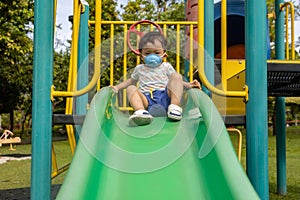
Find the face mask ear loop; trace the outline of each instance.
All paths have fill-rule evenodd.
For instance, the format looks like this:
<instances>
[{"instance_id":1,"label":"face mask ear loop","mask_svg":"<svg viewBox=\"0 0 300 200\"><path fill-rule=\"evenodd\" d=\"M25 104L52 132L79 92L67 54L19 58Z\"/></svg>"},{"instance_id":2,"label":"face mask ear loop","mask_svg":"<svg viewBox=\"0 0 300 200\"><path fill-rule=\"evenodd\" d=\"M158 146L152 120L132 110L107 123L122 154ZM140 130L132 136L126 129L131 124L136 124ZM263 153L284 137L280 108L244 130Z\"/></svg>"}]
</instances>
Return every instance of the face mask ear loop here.
<instances>
[{"instance_id":1,"label":"face mask ear loop","mask_svg":"<svg viewBox=\"0 0 300 200\"><path fill-rule=\"evenodd\" d=\"M163 59L163 63L164 61L165 63L168 56L168 53L167 55L166 50L164 50L164 54L160 57Z\"/></svg>"},{"instance_id":2,"label":"face mask ear loop","mask_svg":"<svg viewBox=\"0 0 300 200\"><path fill-rule=\"evenodd\" d=\"M138 54L138 55L143 58L147 57L141 53Z\"/></svg>"}]
</instances>

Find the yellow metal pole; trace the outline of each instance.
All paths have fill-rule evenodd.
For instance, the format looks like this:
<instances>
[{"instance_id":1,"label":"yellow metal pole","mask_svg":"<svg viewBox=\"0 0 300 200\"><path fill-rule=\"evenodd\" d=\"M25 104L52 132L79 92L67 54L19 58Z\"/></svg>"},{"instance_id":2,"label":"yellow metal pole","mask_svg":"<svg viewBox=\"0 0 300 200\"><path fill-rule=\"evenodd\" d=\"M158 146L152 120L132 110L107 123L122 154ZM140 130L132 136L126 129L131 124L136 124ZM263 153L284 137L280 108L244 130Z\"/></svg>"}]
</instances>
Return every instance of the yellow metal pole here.
<instances>
[{"instance_id":1,"label":"yellow metal pole","mask_svg":"<svg viewBox=\"0 0 300 200\"><path fill-rule=\"evenodd\" d=\"M221 73L223 89L226 91L227 89L226 70L227 66L226 67L227 55L227 2L226 0L222 0L221 7L221 69L222 67Z\"/></svg>"},{"instance_id":2,"label":"yellow metal pole","mask_svg":"<svg viewBox=\"0 0 300 200\"><path fill-rule=\"evenodd\" d=\"M114 75L113 77L114 73L114 24L111 24L110 29L110 85L113 85L114 79Z\"/></svg>"},{"instance_id":3,"label":"yellow metal pole","mask_svg":"<svg viewBox=\"0 0 300 200\"><path fill-rule=\"evenodd\" d=\"M128 28L126 23L124 26L124 42L123 47L124 45L124 49L123 53L124 51L123 64L123 81L127 80L127 39L130 39L128 38L127 37L127 30ZM123 107L125 107L127 103L126 92L127 91L123 90Z\"/></svg>"},{"instance_id":4,"label":"yellow metal pole","mask_svg":"<svg viewBox=\"0 0 300 200\"><path fill-rule=\"evenodd\" d=\"M192 23L189 27L190 31L190 38L189 43L190 41L189 45L190 43L189 47L190 47L189 51L190 53L189 57L190 55L189 60L190 63L189 68L189 77L191 82L193 79L193 61L194 63L193 58L193 46L194 48L193 41L193 37L194 37L193 35L194 31Z\"/></svg>"},{"instance_id":5,"label":"yellow metal pole","mask_svg":"<svg viewBox=\"0 0 300 200\"><path fill-rule=\"evenodd\" d=\"M90 85L92 88L94 84L94 80L98 82L97 87L97 91L100 90L100 82L101 64L101 32L102 14L102 0L98 1L96 1L95 6L95 47L94 52L95 50L95 57L94 74L92 79L90 83L87 87Z\"/></svg>"},{"instance_id":6,"label":"yellow metal pole","mask_svg":"<svg viewBox=\"0 0 300 200\"><path fill-rule=\"evenodd\" d=\"M78 55L78 48L79 30L80 15L81 3L80 5L78 1L75 0L74 3L74 16L73 27L73 31L72 35L74 35L74 37L72 39L73 46L72 51L73 57L72 55L73 62L72 60L73 65L71 66L73 71L72 76L72 82L71 91L75 91L77 87L77 81ZM73 41L74 39L74 43Z\"/></svg>"},{"instance_id":7,"label":"yellow metal pole","mask_svg":"<svg viewBox=\"0 0 300 200\"><path fill-rule=\"evenodd\" d=\"M179 74L180 72L180 26L181 25L177 24L176 29L176 70Z\"/></svg>"},{"instance_id":8,"label":"yellow metal pole","mask_svg":"<svg viewBox=\"0 0 300 200\"><path fill-rule=\"evenodd\" d=\"M163 32L165 37L167 37L167 28L166 24L163 24ZM164 59L164 62L166 62L167 58L166 60L166 56Z\"/></svg>"},{"instance_id":9,"label":"yellow metal pole","mask_svg":"<svg viewBox=\"0 0 300 200\"><path fill-rule=\"evenodd\" d=\"M206 78L204 70L204 49L203 51L204 45L204 30L202 30L204 27L204 0L198 0L198 22L197 26L198 38L198 44L197 48L198 50L197 52L198 66L200 74L200 78L202 82L204 82L205 85L209 85L209 83Z\"/></svg>"},{"instance_id":10,"label":"yellow metal pole","mask_svg":"<svg viewBox=\"0 0 300 200\"><path fill-rule=\"evenodd\" d=\"M78 47L79 27L80 15L81 5L78 1L74 0L73 12L74 14L73 26L72 41L71 55L70 64L70 69L68 81L68 86L67 90L68 92L72 92L76 90L77 80L78 51ZM74 133L74 127L71 125L66 125L67 132L71 151L72 154L74 154L76 146L76 143ZM73 101L74 99L70 97L66 99L66 109L65 114L72 114L73 110Z\"/></svg>"},{"instance_id":11,"label":"yellow metal pole","mask_svg":"<svg viewBox=\"0 0 300 200\"><path fill-rule=\"evenodd\" d=\"M53 15L54 19L54 28L53 26L54 30L54 34L56 31L56 18L57 4L57 0L54 0L54 11Z\"/></svg>"},{"instance_id":12,"label":"yellow metal pole","mask_svg":"<svg viewBox=\"0 0 300 200\"><path fill-rule=\"evenodd\" d=\"M204 30L203 32L204 24L204 0L198 0L198 29L197 27L198 33L198 45L199 43L198 50L198 59L199 64L204 65L204 59L203 57L204 55L201 50L203 50L204 46Z\"/></svg>"},{"instance_id":13,"label":"yellow metal pole","mask_svg":"<svg viewBox=\"0 0 300 200\"><path fill-rule=\"evenodd\" d=\"M295 58L295 42L294 37L295 39L294 32L295 32L294 28L295 30L294 25L295 25L294 22L294 6L292 2L289 2L289 4L291 8L291 41L292 57L293 61Z\"/></svg>"},{"instance_id":14,"label":"yellow metal pole","mask_svg":"<svg viewBox=\"0 0 300 200\"><path fill-rule=\"evenodd\" d=\"M137 58L136 65L140 64L140 56L137 56ZM139 38L137 34L137 40L136 47L138 50L138 46L140 38ZM140 31L141 27L139 23L137 26L137 30ZM129 37L128 39L130 39Z\"/></svg>"},{"instance_id":15,"label":"yellow metal pole","mask_svg":"<svg viewBox=\"0 0 300 200\"><path fill-rule=\"evenodd\" d=\"M55 153L53 143L52 146L52 174L55 173L57 173L58 169L56 159L56 154Z\"/></svg>"}]
</instances>

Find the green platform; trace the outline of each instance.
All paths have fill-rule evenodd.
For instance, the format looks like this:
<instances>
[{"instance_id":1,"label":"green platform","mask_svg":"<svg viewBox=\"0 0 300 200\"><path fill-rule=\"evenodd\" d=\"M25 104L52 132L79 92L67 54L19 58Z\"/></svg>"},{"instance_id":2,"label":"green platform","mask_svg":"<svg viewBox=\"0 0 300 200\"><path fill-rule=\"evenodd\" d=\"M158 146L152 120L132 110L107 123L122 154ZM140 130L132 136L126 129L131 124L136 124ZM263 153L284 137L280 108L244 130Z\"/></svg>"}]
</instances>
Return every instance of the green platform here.
<instances>
[{"instance_id":1,"label":"green platform","mask_svg":"<svg viewBox=\"0 0 300 200\"><path fill-rule=\"evenodd\" d=\"M186 96L183 118L180 122L172 122L164 117L157 117L150 125L138 127L128 127L128 114L120 112L115 106L116 99L110 88L104 88L94 97L84 123L76 151L66 178L56 198L63 200L69 199L128 200L165 200L222 199L259 199L238 160L223 122L211 100L202 92L196 89L189 90ZM200 119L197 112L200 108L202 115Z\"/></svg>"}]
</instances>

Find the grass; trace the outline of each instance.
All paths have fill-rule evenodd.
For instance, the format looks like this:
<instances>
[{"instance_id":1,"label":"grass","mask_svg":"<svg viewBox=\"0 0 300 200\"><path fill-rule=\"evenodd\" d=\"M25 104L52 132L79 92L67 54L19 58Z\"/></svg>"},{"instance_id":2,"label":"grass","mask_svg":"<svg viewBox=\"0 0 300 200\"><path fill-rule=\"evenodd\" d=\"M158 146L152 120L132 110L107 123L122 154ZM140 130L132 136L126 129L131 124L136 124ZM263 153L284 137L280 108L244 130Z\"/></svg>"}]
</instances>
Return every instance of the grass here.
<instances>
[{"instance_id":1,"label":"grass","mask_svg":"<svg viewBox=\"0 0 300 200\"><path fill-rule=\"evenodd\" d=\"M287 181L286 179L287 185L287 196L281 196L276 194L277 189L276 180L276 136L269 136L269 183L270 199L295 199L300 200L300 175L299 171L300 161L300 127L291 126L287 128L286 147L286 166L287 170L286 173Z\"/></svg>"},{"instance_id":2,"label":"grass","mask_svg":"<svg viewBox=\"0 0 300 200\"><path fill-rule=\"evenodd\" d=\"M286 141L286 166L287 172L286 170L287 195L277 195L277 183L276 176L277 178L276 161L276 136L273 136L272 131L269 131L268 144L268 154L269 176L269 196L271 200L300 200L300 175L299 171L300 161L300 127L291 126L286 129L287 130ZM244 168L246 168L246 150L245 131L242 130L243 134L242 155L241 162ZM237 136L233 133L230 134L235 149L237 149Z\"/></svg>"},{"instance_id":3,"label":"grass","mask_svg":"<svg viewBox=\"0 0 300 200\"><path fill-rule=\"evenodd\" d=\"M275 200L281 200L300 199L300 173L298 172L300 164L300 127L291 126L287 128L286 146L287 178L287 194L283 196L276 194L276 137L269 133L269 183L270 199ZM8 163L0 164L0 190L16 188L21 188L30 187L30 170L31 160L23 160L19 161L8 161ZM71 161L71 152L67 141L59 141L57 142L53 142L58 160L57 160L59 167ZM0 155L16 154L23 155L31 154L31 144L15 145L16 151L10 151L8 145L5 145L0 148ZM246 156L245 134L243 134L242 157L241 162L245 169L246 161L245 154ZM60 184L62 183L66 173L64 173L52 180L52 184ZM236 134L230 134L234 145L236 148L237 139Z\"/></svg>"},{"instance_id":4,"label":"grass","mask_svg":"<svg viewBox=\"0 0 300 200\"><path fill-rule=\"evenodd\" d=\"M0 164L0 190L16 188L21 188L30 187L30 180L31 172L30 174L31 166L31 158L26 160L11 160L3 164ZM57 158L57 163L59 167L60 167L70 162L72 157L70 149L67 140L61 141L53 142L54 147ZM14 155L23 156L31 154L31 144L25 144L23 145L16 145L13 147L17 150L13 151L9 150L9 145L3 145L0 149L0 156L7 155ZM63 174L53 179L52 184L61 184L65 176L65 172Z\"/></svg>"}]
</instances>

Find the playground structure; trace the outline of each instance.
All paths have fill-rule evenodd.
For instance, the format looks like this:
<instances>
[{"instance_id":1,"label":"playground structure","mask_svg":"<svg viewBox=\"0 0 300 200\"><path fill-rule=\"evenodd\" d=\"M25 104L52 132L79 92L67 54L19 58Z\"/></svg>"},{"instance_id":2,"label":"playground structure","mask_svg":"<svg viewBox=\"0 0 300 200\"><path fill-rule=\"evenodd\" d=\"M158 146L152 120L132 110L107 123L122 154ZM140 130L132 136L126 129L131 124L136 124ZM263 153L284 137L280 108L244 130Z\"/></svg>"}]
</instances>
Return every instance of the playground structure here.
<instances>
[{"instance_id":1,"label":"playground structure","mask_svg":"<svg viewBox=\"0 0 300 200\"><path fill-rule=\"evenodd\" d=\"M1 148L2 144L9 144L10 146L10 150L15 150L17 149L13 148L13 144L20 143L21 143L21 138L19 137L13 137L14 133L9 130L4 130L4 131L0 138L0 146Z\"/></svg>"},{"instance_id":2,"label":"playground structure","mask_svg":"<svg viewBox=\"0 0 300 200\"><path fill-rule=\"evenodd\" d=\"M223 82L223 90L214 87L213 72L209 71L212 67L205 63L203 53L199 47L197 51L190 45L189 58L190 65L196 62L199 69L201 82L212 92L222 96L238 98L242 101L246 101L246 119L242 123L247 125L247 173L251 182L261 199L268 199L267 133L267 121L266 104L268 81L267 74L273 70L271 65L284 66L290 66L296 70L292 72L285 69L288 73L293 75L292 80L297 80L299 72L299 62L273 61L267 62L267 46L260 45L266 43L267 33L265 4L259 0L247 3L245 7L248 13L245 17L246 33L255 35L254 39L250 37L244 39L246 52L246 61L238 60L228 60L226 54L227 44L222 39L221 52L222 77L228 77ZM72 97L84 95L76 98L76 114L85 114L87 101L84 94L90 89L86 89L95 85L99 79L100 69L100 56L96 56L94 75L87 88L81 89L87 82L87 78L79 76L82 80L69 84L69 91L65 92L61 91L50 90L52 82L52 52L50 51L53 44L52 39L45 41L39 40L40 35L52 37L53 29L53 21L49 24L49 16L53 16L53 7L50 2L36 1L35 36L35 58L34 65L40 68L35 67L34 76L34 83L40 83L34 85L33 137L32 172L32 186L31 191L32 199L50 199L50 193L51 153L51 136L52 116L50 100L58 96ZM195 34L200 47L204 47L210 55L215 56L212 45L214 40L209 39L207 31L213 30L213 20L209 17L213 9L213 4L204 5L204 1L197 1L198 8L197 21L175 22L157 22L166 30L168 24L176 25L177 28L187 25L191 31L197 26L197 34L190 31L191 45ZM86 38L88 19L88 5L74 2L74 16L80 17L80 21L74 20L74 25L71 67L72 74L76 74L77 68L85 65L83 60L87 55ZM96 4L95 28L96 34L95 47L99 46L101 42L101 25L109 25L114 31L114 25L122 23L124 27L124 34L126 34L127 26L136 22L109 22L101 20L101 2ZM285 178L284 154L285 150L284 145L285 132L284 127L285 121L277 123L281 125L279 135L283 145L279 145L279 163L282 169L278 168L281 179ZM230 86L230 79L237 77L244 70L244 90L234 91L228 89L226 85ZM277 87L273 87L273 96L286 96L287 90L283 87L278 91L278 84L275 79L274 83ZM234 76L230 76L226 72L227 66L237 66L241 71L235 69ZM73 153L76 145L73 131L67 131L74 142L70 142ZM283 180L279 180L279 193L284 192L286 185ZM279 97L279 105L278 112L284 108L284 98ZM299 87L293 87L294 94L290 92L288 96L299 95ZM72 114L72 98L70 102L65 114ZM278 9L276 21L282 20L282 11ZM222 26L222 37L226 39L226 26ZM227 180L223 184L238 184L238 182ZM219 162L219 158L208 163L210 166ZM101 91L99 95L104 98L109 98L109 94L104 95ZM45 29L39 29L40 24L48 25ZM226 13L222 12L222 21L226 19ZM44 74L42 83L38 80L42 73ZM74 173L79 168L73 167L70 173ZM249 191L253 191L247 184L243 184ZM101 55L99 50L95 49L95 55ZM79 44L79 49L74 48L77 40ZM222 1L222 10L226 11L226 7ZM255 193L250 192L249 197L254 197ZM45 89L40 94L39 86ZM225 162L220 162L220 166L226 166ZM84 6L85 13L79 13ZM176 71L180 66L176 61ZM204 106L199 106L202 113ZM79 152L84 152L81 145ZM283 59L280 52L278 58ZM201 105L201 99L196 99ZM45 154L39 154L40 149ZM82 162L75 157L76 162ZM283 32L281 27L278 32ZM235 80L232 85L237 85ZM285 86L290 86L285 81ZM282 114L277 119L282 119ZM67 127L72 130L72 125ZM50 6L44 7L44 3ZM283 39L277 39L282 43ZM195 62L194 57L199 58ZM196 171L197 165L193 165ZM281 8L278 1L277 6ZM204 17L204 6L206 14ZM41 108L45 109L41 113ZM39 171L34 169L44 169ZM138 181L134 185L138 186ZM126 66L126 60L123 65ZM256 155L265 155L260 157ZM96 166L87 164L87 166ZM283 45L279 43L279 47Z\"/></svg>"}]
</instances>

